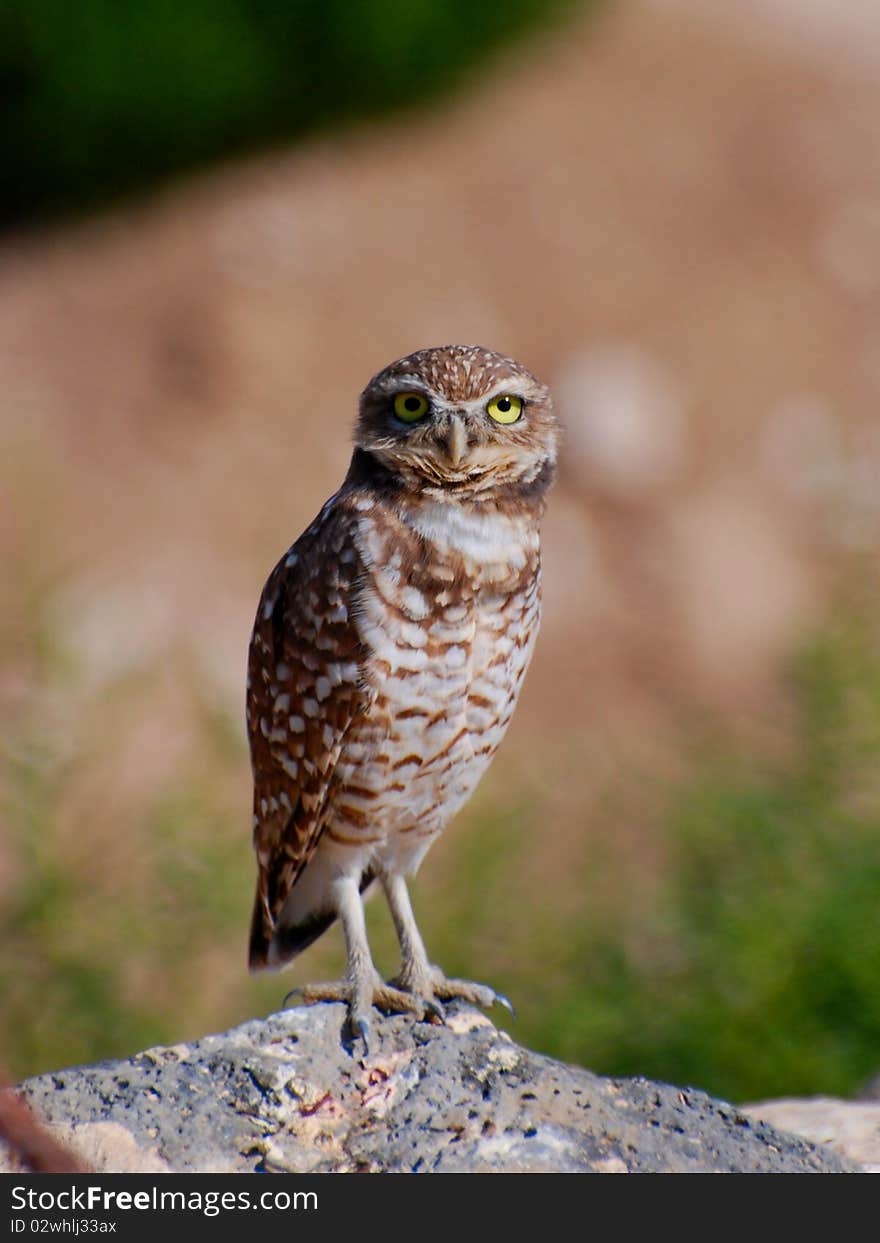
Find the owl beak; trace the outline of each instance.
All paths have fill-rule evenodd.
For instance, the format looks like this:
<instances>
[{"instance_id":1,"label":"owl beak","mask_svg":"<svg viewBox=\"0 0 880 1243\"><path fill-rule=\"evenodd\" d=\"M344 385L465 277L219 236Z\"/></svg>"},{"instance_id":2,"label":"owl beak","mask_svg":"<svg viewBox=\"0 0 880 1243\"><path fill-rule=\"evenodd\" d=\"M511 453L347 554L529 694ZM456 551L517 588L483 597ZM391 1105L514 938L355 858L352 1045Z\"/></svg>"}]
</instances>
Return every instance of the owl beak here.
<instances>
[{"instance_id":1,"label":"owl beak","mask_svg":"<svg viewBox=\"0 0 880 1243\"><path fill-rule=\"evenodd\" d=\"M452 466L457 467L467 452L468 446L467 432L463 419L454 414L449 420L448 431L443 443Z\"/></svg>"}]
</instances>

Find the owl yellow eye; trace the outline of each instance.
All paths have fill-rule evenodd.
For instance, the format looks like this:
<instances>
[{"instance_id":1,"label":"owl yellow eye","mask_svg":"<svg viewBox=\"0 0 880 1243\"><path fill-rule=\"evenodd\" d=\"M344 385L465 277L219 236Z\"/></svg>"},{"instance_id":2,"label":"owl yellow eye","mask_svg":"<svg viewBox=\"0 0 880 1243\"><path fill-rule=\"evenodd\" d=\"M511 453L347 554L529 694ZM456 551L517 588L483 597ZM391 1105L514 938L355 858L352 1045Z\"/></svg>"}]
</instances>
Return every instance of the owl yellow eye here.
<instances>
[{"instance_id":1,"label":"owl yellow eye","mask_svg":"<svg viewBox=\"0 0 880 1243\"><path fill-rule=\"evenodd\" d=\"M429 405L427 400L422 394L414 392L396 394L393 406L395 415L399 420L409 423L416 422L425 416L428 411Z\"/></svg>"},{"instance_id":2,"label":"owl yellow eye","mask_svg":"<svg viewBox=\"0 0 880 1243\"><path fill-rule=\"evenodd\" d=\"M501 424L511 424L515 422L521 417L524 402L519 397L507 394L502 394L489 401L486 408L487 412L493 420Z\"/></svg>"}]
</instances>

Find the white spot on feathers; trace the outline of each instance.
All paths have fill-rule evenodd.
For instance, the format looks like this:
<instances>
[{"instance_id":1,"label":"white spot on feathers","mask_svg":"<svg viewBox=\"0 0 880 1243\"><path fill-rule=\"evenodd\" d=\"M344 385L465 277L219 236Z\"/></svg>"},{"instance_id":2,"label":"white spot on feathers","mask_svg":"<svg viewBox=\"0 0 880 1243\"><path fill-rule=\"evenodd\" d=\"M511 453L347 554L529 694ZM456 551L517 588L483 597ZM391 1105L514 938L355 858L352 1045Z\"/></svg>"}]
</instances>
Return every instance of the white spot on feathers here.
<instances>
[{"instance_id":1,"label":"white spot on feathers","mask_svg":"<svg viewBox=\"0 0 880 1243\"><path fill-rule=\"evenodd\" d=\"M424 595L418 590L411 586L405 586L400 593L401 606L410 618L417 621L427 617L430 610Z\"/></svg>"}]
</instances>

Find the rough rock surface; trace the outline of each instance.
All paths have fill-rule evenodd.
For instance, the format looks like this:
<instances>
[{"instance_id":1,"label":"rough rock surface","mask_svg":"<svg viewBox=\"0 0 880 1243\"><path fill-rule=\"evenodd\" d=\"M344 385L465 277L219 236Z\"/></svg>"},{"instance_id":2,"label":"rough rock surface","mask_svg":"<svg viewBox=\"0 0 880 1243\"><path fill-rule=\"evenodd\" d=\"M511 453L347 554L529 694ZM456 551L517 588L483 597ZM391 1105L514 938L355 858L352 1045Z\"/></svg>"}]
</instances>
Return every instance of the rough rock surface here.
<instances>
[{"instance_id":1,"label":"rough rock surface","mask_svg":"<svg viewBox=\"0 0 880 1243\"><path fill-rule=\"evenodd\" d=\"M825 1096L805 1099L781 1099L742 1106L742 1111L750 1118L793 1133L816 1143L828 1145L843 1157L859 1165L864 1172L880 1173L880 1101L849 1101Z\"/></svg>"},{"instance_id":2,"label":"rough rock surface","mask_svg":"<svg viewBox=\"0 0 880 1243\"><path fill-rule=\"evenodd\" d=\"M26 1081L19 1089L38 1117L100 1171L488 1172L495 1171L629 1172L644 1171L842 1171L848 1167L835 1153L782 1133L701 1092L647 1081L603 1078L522 1049L481 1015L464 1008L453 1010L446 1026L416 1023L404 1017L375 1018L374 1050L366 1060L340 1044L341 1006L327 1005L286 1011L186 1045L148 1050L126 1060L48 1074Z\"/></svg>"}]
</instances>

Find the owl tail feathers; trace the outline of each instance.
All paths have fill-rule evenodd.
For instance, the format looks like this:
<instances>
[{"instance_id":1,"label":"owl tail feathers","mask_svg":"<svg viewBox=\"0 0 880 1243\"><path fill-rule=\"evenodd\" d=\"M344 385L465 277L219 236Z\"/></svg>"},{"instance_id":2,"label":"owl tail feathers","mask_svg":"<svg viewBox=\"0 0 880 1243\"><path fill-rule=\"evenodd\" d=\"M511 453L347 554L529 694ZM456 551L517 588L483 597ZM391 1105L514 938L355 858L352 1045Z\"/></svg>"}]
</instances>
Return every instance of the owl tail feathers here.
<instances>
[{"instance_id":1,"label":"owl tail feathers","mask_svg":"<svg viewBox=\"0 0 880 1243\"><path fill-rule=\"evenodd\" d=\"M272 927L268 921L262 903L258 896L254 906L249 943L249 969L253 972L266 969L278 969L297 956L323 934L335 921L337 917L333 911L312 916L300 924Z\"/></svg>"},{"instance_id":2,"label":"owl tail feathers","mask_svg":"<svg viewBox=\"0 0 880 1243\"><path fill-rule=\"evenodd\" d=\"M266 969L278 969L295 958L317 940L338 919L335 911L324 911L312 913L294 924L272 924L259 892L255 899L251 925L249 945L249 969L253 972ZM373 884L375 877L373 871L367 871L361 879L360 890L362 895Z\"/></svg>"},{"instance_id":3,"label":"owl tail feathers","mask_svg":"<svg viewBox=\"0 0 880 1243\"><path fill-rule=\"evenodd\" d=\"M273 929L268 920L264 905L258 892L255 899L250 929L248 963L250 971L256 971L270 967L269 950L273 933Z\"/></svg>"}]
</instances>

